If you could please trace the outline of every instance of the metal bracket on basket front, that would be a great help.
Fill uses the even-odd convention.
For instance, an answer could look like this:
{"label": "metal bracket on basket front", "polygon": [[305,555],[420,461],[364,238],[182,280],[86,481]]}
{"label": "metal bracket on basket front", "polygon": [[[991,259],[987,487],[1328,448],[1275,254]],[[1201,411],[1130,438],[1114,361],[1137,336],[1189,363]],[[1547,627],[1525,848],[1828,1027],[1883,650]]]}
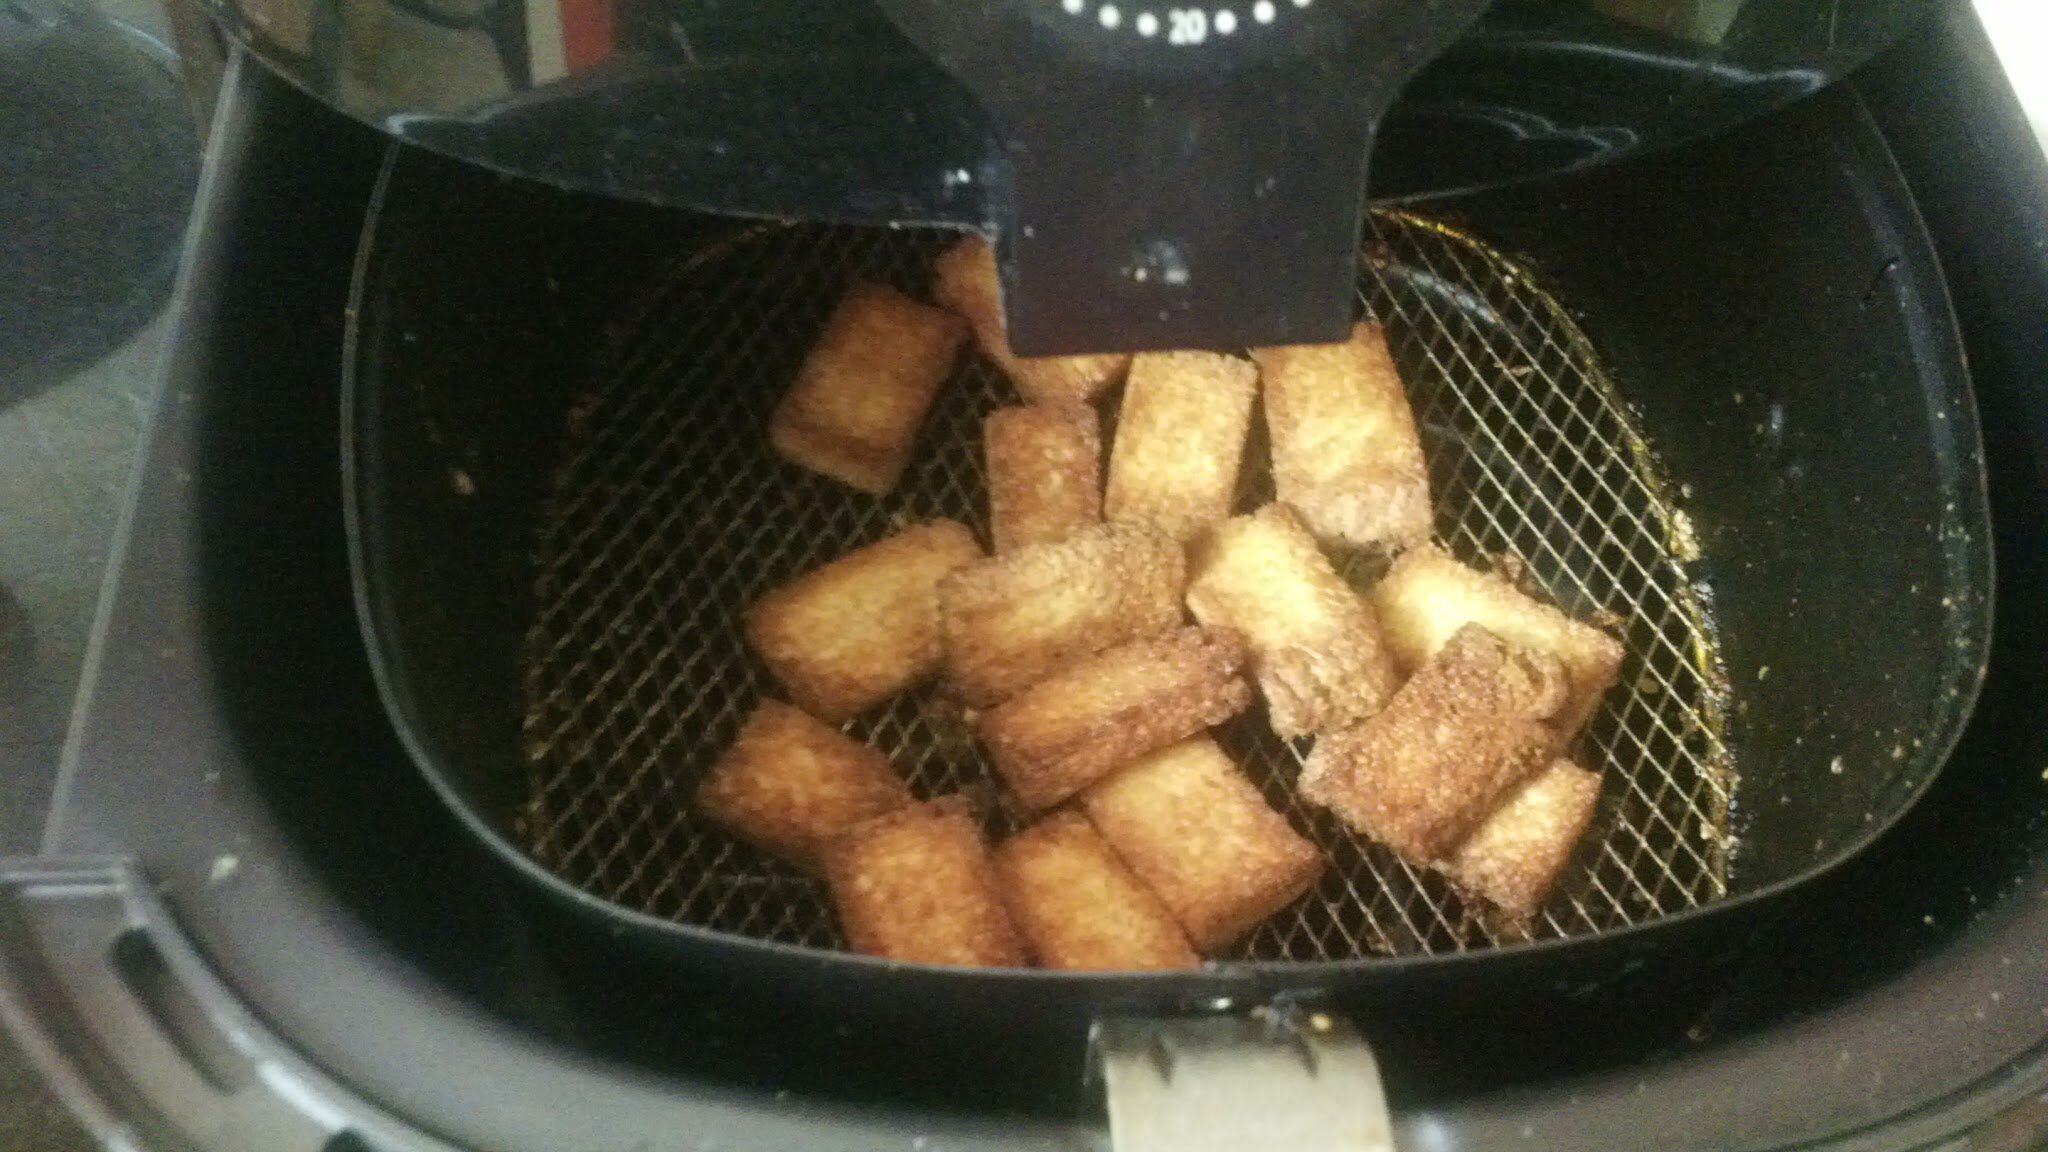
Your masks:
{"label": "metal bracket on basket front", "polygon": [[1214,1016],[1177,1019],[1110,1020],[1098,1023],[1092,1036],[1093,1060],[1104,1081],[1114,1152],[1393,1152],[1392,1128],[1376,1061],[1362,1037],[1345,1021],[1314,1012],[1297,1015]]}

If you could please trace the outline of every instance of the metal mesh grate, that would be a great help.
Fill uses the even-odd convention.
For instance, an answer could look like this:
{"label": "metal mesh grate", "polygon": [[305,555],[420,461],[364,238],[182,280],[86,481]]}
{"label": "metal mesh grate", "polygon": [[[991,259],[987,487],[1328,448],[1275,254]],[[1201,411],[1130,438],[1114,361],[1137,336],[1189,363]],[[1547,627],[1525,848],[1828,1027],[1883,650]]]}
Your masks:
{"label": "metal mesh grate", "polygon": [[[591,893],[658,916],[749,936],[831,948],[841,941],[821,889],[807,877],[729,839],[691,813],[689,793],[772,681],[740,639],[738,610],[767,590],[912,520],[945,515],[987,530],[979,430],[982,415],[1017,398],[997,371],[969,357],[940,395],[902,485],[880,502],[778,461],[766,447],[765,420],[848,278],[856,271],[923,294],[929,261],[949,238],[932,232],[772,226],[743,229],[681,261],[631,318],[569,420],[567,455],[542,518],[536,619],[527,640],[525,745],[532,774],[520,835],[537,859]],[[1385,324],[1424,433],[1443,544],[1467,561],[1504,563],[1569,611],[1620,626],[1628,652],[1620,682],[1580,742],[1581,761],[1604,772],[1602,809],[1537,930],[1539,937],[1585,934],[1695,906],[1725,893],[1729,787],[1715,639],[1681,565],[1692,545],[1646,447],[1578,329],[1521,267],[1446,225],[1404,212],[1374,212],[1360,289],[1365,310]],[[1300,803],[1291,788],[1302,751],[1277,740],[1255,711],[1218,732],[1277,807],[1324,849],[1333,866],[1312,894],[1262,926],[1236,950],[1239,959],[1316,960],[1461,949],[1500,941],[1446,886]],[[910,693],[848,729],[888,754],[922,797],[963,789],[984,798],[994,834],[1009,829],[991,773],[937,687]],[[1263,472],[1246,476],[1247,508],[1271,494]]]}

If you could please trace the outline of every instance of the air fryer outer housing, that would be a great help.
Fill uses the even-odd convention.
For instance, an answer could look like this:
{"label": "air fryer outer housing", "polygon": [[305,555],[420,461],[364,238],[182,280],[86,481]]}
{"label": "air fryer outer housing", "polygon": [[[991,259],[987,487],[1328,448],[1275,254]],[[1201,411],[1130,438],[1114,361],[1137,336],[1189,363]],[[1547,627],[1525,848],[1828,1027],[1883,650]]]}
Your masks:
{"label": "air fryer outer housing", "polygon": [[[10,863],[0,904],[0,1010],[102,1138],[132,1147],[319,1150],[785,1147],[1067,1148],[1099,1145],[1103,1134],[1080,1085],[1045,1080],[1074,1054],[993,1050],[1006,1075],[907,1083],[886,1069],[905,1062],[887,1032],[777,1015],[710,973],[666,971],[527,901],[436,802],[393,739],[370,680],[353,617],[336,472],[343,303],[381,147],[256,68],[234,68],[181,284],[177,334],[99,629],[43,857]],[[1403,1147],[1913,1148],[2002,1120],[2021,1141],[2038,1118],[2009,1112],[2048,1088],[2048,723],[2048,620],[2022,606],[2048,602],[2048,329],[2048,257],[2034,240],[2048,235],[2048,174],[1962,6],[1857,82],[1909,174],[1945,261],[1983,413],[2003,605],[1978,714],[1945,773],[1913,813],[1867,853],[1789,899],[1748,935],[1655,979],[1547,989],[1582,1009],[1558,1022],[1544,1063],[1503,1062],[1481,1044],[1463,1071],[1389,1069]],[[813,1044],[846,1053],[840,1077],[798,1082],[787,1072]],[[1445,1026],[1483,1033],[1448,999],[1435,1006]]]}

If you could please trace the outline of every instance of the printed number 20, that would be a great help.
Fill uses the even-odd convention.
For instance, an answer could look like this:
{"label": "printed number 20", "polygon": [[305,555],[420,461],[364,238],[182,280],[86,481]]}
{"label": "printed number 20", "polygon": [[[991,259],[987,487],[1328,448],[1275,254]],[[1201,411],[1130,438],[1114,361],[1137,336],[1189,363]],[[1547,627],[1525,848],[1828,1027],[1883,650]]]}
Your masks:
{"label": "printed number 20", "polygon": [[1168,42],[1177,45],[1202,43],[1208,34],[1208,22],[1206,10],[1196,9],[1172,9],[1167,13],[1169,22]]}

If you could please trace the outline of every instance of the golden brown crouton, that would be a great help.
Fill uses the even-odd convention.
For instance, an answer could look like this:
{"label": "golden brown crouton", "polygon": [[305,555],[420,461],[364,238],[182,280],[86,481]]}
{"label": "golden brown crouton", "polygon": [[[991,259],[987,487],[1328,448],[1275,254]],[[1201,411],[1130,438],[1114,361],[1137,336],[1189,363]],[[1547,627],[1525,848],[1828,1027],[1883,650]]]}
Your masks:
{"label": "golden brown crouton", "polygon": [[1560,758],[1507,798],[1441,865],[1441,871],[1461,889],[1486,900],[1507,917],[1510,925],[1525,930],[1541,907],[1593,816],[1600,788],[1600,776]]}
{"label": "golden brown crouton", "polygon": [[734,743],[717,762],[695,792],[697,807],[710,819],[740,839],[807,869],[815,869],[823,846],[855,824],[911,805],[912,793],[881,754],[787,704],[765,699],[743,725]]}
{"label": "golden brown crouton", "polygon": [[1549,653],[1563,663],[1571,680],[1571,697],[1556,723],[1567,740],[1583,726],[1615,679],[1624,651],[1613,637],[1519,591],[1503,577],[1471,569],[1433,545],[1412,550],[1400,557],[1371,593],[1388,647],[1401,669],[1413,670],[1429,659],[1466,623],[1476,623],[1517,646]]}
{"label": "golden brown crouton", "polygon": [[983,428],[993,546],[998,555],[1031,545],[1056,542],[1101,519],[1101,449],[1098,416],[1093,409],[1078,405],[1034,405],[999,409],[988,416]]}
{"label": "golden brown crouton", "polygon": [[1245,360],[1204,352],[1141,353],[1133,361],[1123,395],[1106,490],[1104,515],[1110,520],[1148,523],[1184,542],[1202,528],[1228,517],[1237,488],[1240,464],[1256,392],[1257,368]]}
{"label": "golden brown crouton", "polygon": [[1056,543],[1031,546],[964,567],[941,582],[940,599],[948,679],[962,700],[975,708],[997,703],[1078,659],[1129,640],[1162,632],[1181,622],[1186,560],[1179,544],[1149,528],[1133,525],[1096,525]]}
{"label": "golden brown crouton", "polygon": [[1086,791],[1080,800],[1088,817],[1116,853],[1163,900],[1199,951],[1209,953],[1228,945],[1308,890],[1325,867],[1321,853],[1266,804],[1261,794],[1211,738],[1202,735],[1154,752]]}
{"label": "golden brown crouton", "polygon": [[1249,704],[1249,690],[1237,673],[1245,660],[1242,645],[1234,635],[1184,628],[1164,636],[1137,641],[1100,653],[1043,681],[980,717],[978,731],[994,766],[1024,805],[1036,811],[1051,807],[1129,761],[1230,718]]}
{"label": "golden brown crouton", "polygon": [[1291,508],[1277,503],[1217,525],[1195,548],[1186,603],[1205,626],[1234,629],[1246,638],[1251,652],[1251,668],[1266,700],[1273,730],[1284,738],[1345,727],[1379,711],[1396,686],[1393,662],[1381,643],[1378,622],[1369,602],[1338,574]]}
{"label": "golden brown crouton", "polygon": [[917,524],[881,541],[856,550],[766,595],[745,613],[744,630],[748,640],[799,706],[824,720],[838,723],[936,671],[942,657],[937,586],[944,575],[982,556],[970,529],[948,519]]}
{"label": "golden brown crouton", "polygon": [[907,962],[991,966],[1023,966],[1023,948],[1008,914],[981,831],[964,804],[950,797],[885,815],[856,826],[825,849],[825,870],[831,897],[853,951]]}
{"label": "golden brown crouton", "polygon": [[1358,832],[1382,842],[1415,863],[1437,862],[1464,840],[1511,790],[1548,764],[1557,749],[1557,733],[1546,723],[1564,703],[1567,685],[1563,668],[1548,654],[1514,648],[1478,626],[1467,626],[1393,696],[1383,711],[1355,726],[1319,738],[1298,779],[1302,797],[1333,810]]}
{"label": "golden brown crouton", "polygon": [[1019,357],[1011,350],[1003,319],[998,274],[992,248],[984,239],[973,235],[952,246],[934,262],[934,293],[937,300],[970,322],[982,352],[1002,370],[1026,400],[1036,403],[1090,403],[1122,378],[1132,358],[1127,354]]}
{"label": "golden brown crouton", "polygon": [[790,388],[771,416],[769,435],[772,446],[786,460],[878,497],[894,487],[909,459],[914,440],[939,387],[950,372],[967,329],[952,313],[920,303],[886,286],[864,281],[855,283],[827,322]]}
{"label": "golden brown crouton", "polygon": [[1200,962],[1176,921],[1153,893],[1129,871],[1083,815],[1062,810],[1001,843],[994,854],[1008,906],[1032,956],[1042,967],[1066,969],[1121,969],[1190,968]]}
{"label": "golden brown crouton", "polygon": [[1251,353],[1261,370],[1277,498],[1293,507],[1316,536],[1328,543],[1398,549],[1427,540],[1433,528],[1428,476],[1414,417],[1379,326],[1361,322],[1347,343],[1261,348]]}

